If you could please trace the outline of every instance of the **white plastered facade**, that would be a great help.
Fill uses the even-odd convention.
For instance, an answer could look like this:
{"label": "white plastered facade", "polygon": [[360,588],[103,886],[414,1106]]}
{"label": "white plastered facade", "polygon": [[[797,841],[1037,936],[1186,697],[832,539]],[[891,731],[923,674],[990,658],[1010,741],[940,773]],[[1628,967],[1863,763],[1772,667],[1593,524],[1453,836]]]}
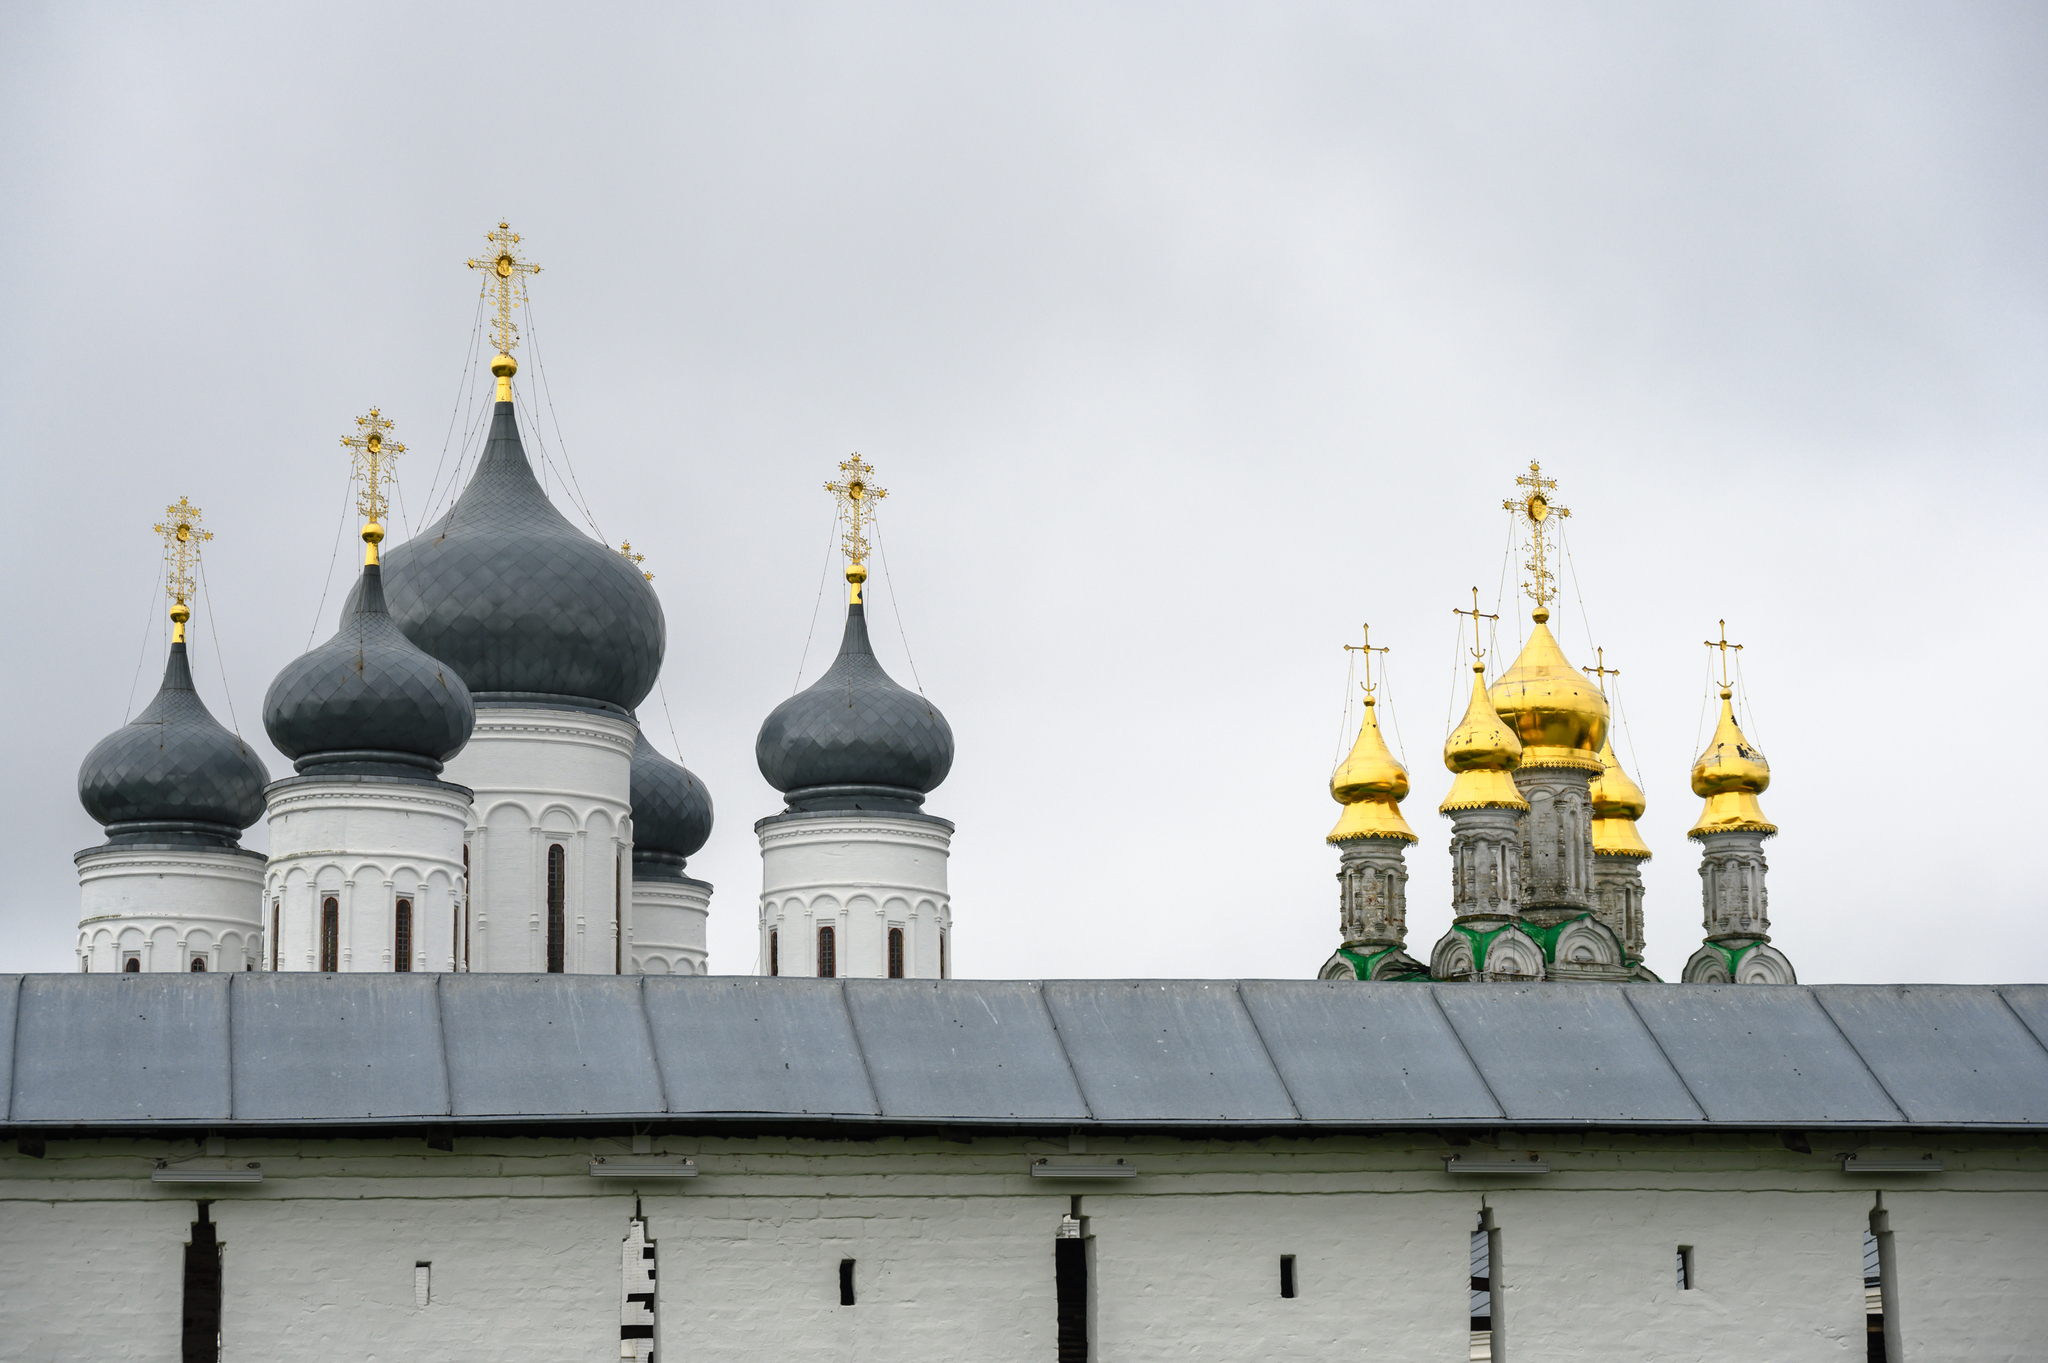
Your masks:
{"label": "white plastered facade", "polygon": [[[333,967],[337,972],[448,971],[458,967],[463,899],[463,840],[471,793],[461,786],[428,779],[290,777],[266,789],[271,854],[264,884],[263,903],[274,946],[259,968],[286,971],[319,971],[327,966],[322,950],[327,901],[332,900],[337,920]],[[409,915],[410,950],[403,965],[397,956],[400,901]]]}
{"label": "white plastered facade", "polygon": [[[701,1175],[688,1181],[593,1180],[591,1157],[625,1155],[626,1139],[458,1135],[450,1153],[427,1151],[419,1137],[227,1138],[226,1162],[261,1165],[262,1184],[198,1189],[150,1183],[154,1159],[195,1157],[196,1141],[52,1140],[39,1160],[0,1146],[0,1270],[0,1338],[26,1363],[91,1358],[178,1360],[182,1260],[198,1196],[210,1199],[223,1259],[222,1359],[230,1363],[389,1357],[434,1363],[483,1358],[515,1363],[620,1357],[621,1257],[637,1208],[659,1249],[657,1358],[1044,1361],[1055,1352],[1054,1237],[1078,1195],[1089,1264],[1092,1357],[1130,1363],[1200,1359],[1462,1359],[1467,1356],[1468,1240],[1483,1210],[1500,1232],[1501,1356],[1515,1363],[1855,1363],[1866,1355],[1862,1235],[1881,1195],[1892,1234],[1902,1363],[1998,1363],[2039,1358],[2048,1318],[2037,1270],[2048,1257],[2048,1151],[2033,1137],[1944,1137],[1932,1147],[1947,1172],[1924,1175],[1843,1174],[1831,1148],[1797,1155],[1773,1137],[1697,1132],[1526,1138],[1552,1167],[1546,1176],[1448,1175],[1441,1141],[1421,1133],[1216,1140],[1090,1133],[1087,1158],[1129,1161],[1139,1175],[1106,1185],[1029,1177],[1033,1159],[1073,1155],[1070,1137],[862,1135],[861,1139],[657,1135],[651,1153],[694,1156]],[[1679,1288],[1673,1265],[1678,1245],[1691,1247],[1695,1287]],[[839,1305],[838,1264],[853,1259],[857,1304]],[[1296,1297],[1278,1293],[1279,1256],[1295,1256]],[[427,1305],[416,1296],[419,1264],[431,1266]]]}
{"label": "white plastered facade", "polygon": [[764,864],[756,974],[819,975],[822,927],[833,928],[834,975],[855,978],[890,978],[890,933],[903,933],[902,978],[937,979],[951,976],[950,898],[946,878],[953,824],[931,816],[862,811],[783,812],[755,824]]}
{"label": "white plastered facade", "polygon": [[692,878],[636,878],[632,881],[632,907],[630,919],[631,972],[654,975],[708,973],[707,922],[712,885]]}
{"label": "white plastered facade", "polygon": [[81,972],[122,972],[131,960],[141,972],[183,972],[200,963],[208,971],[240,971],[251,967],[262,956],[264,854],[242,848],[199,848],[158,845],[105,845],[76,854],[81,893],[81,918],[77,950]]}
{"label": "white plastered facade", "polygon": [[444,777],[474,791],[468,838],[470,868],[465,970],[538,973],[548,969],[547,875],[551,847],[561,847],[565,878],[563,972],[615,974],[626,968],[622,946],[631,939],[630,912],[631,845],[630,792],[635,730],[627,717],[589,710],[482,703],[468,746],[449,762]]}

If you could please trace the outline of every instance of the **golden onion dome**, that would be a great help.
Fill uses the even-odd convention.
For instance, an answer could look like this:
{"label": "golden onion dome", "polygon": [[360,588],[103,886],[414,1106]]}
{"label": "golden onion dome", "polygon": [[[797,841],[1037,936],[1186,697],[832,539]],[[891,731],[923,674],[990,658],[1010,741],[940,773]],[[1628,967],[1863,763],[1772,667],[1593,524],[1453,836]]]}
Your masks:
{"label": "golden onion dome", "polygon": [[1386,746],[1377,722],[1374,698],[1366,696],[1360,732],[1352,750],[1330,779],[1331,795],[1346,808],[1325,841],[1336,843],[1365,838],[1390,838],[1412,843],[1419,841],[1397,807],[1410,791],[1409,775]]}
{"label": "golden onion dome", "polygon": [[1734,719],[1730,689],[1721,688],[1721,713],[1714,736],[1692,767],[1691,782],[1694,792],[1706,800],[1701,816],[1687,836],[1695,838],[1714,832],[1751,831],[1772,834],[1779,830],[1763,816],[1756,797],[1770,786],[1770,770],[1764,755],[1745,738]]}
{"label": "golden onion dome", "polygon": [[1473,694],[1467,713],[1447,738],[1444,750],[1444,765],[1457,775],[1438,812],[1477,808],[1527,809],[1527,805],[1509,774],[1523,758],[1522,744],[1496,712],[1485,687],[1483,665],[1475,664]]}
{"label": "golden onion dome", "polygon": [[1523,747],[1521,764],[1526,767],[1565,767],[1597,773],[1603,768],[1598,753],[1605,740],[1610,715],[1606,698],[1567,660],[1546,625],[1549,611],[1541,606],[1533,614],[1535,628],[1521,654],[1493,686],[1490,697],[1497,713],[1515,732]]}
{"label": "golden onion dome", "polygon": [[1619,764],[1610,741],[1604,742],[1599,755],[1603,765],[1603,772],[1590,783],[1589,791],[1594,818],[1591,833],[1594,852],[1598,855],[1624,856],[1647,860],[1652,855],[1636,828],[1636,821],[1646,809],[1646,799],[1640,787]]}

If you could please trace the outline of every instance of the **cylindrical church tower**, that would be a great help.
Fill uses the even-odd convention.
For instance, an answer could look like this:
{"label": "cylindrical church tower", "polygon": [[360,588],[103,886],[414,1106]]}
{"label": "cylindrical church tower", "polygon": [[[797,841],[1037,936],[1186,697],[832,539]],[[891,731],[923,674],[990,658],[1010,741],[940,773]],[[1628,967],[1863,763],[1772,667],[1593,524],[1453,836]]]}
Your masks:
{"label": "cylindrical church tower", "polygon": [[759,974],[944,979],[952,974],[947,864],[954,824],[920,811],[925,796],[946,778],[955,755],[952,731],[937,706],[891,679],[871,652],[862,599],[868,507],[886,493],[869,482],[873,470],[856,455],[840,466],[845,481],[834,486],[847,520],[849,605],[840,652],[820,680],[772,710],[757,737],[757,761],[763,775],[787,800],[784,811],[755,823],[763,858]]}
{"label": "cylindrical church tower", "polygon": [[261,955],[264,854],[238,845],[241,832],[261,817],[267,770],[246,743],[217,722],[196,693],[187,654],[191,567],[196,563],[199,511],[181,499],[163,527],[172,598],[173,637],[160,690],[140,715],[96,744],[80,766],[77,793],[87,812],[106,829],[107,841],[74,855],[82,891],[78,951],[82,972],[240,971],[251,968]]}
{"label": "cylindrical church tower", "polygon": [[631,972],[653,974],[705,974],[708,966],[707,921],[712,885],[685,874],[686,861],[708,841],[714,816],[709,791],[695,774],[656,750],[636,722],[637,736],[631,772],[631,800],[633,816],[632,885],[627,935]]}
{"label": "cylindrical church tower", "polygon": [[1545,978],[1543,947],[1526,931],[1518,913],[1523,861],[1520,826],[1528,808],[1512,775],[1523,754],[1522,744],[1496,712],[1485,685],[1483,661],[1474,658],[1472,697],[1465,715],[1446,740],[1443,762],[1456,776],[1438,811],[1451,819],[1453,929],[1438,941],[1431,954],[1430,975],[1445,981],[1529,980]]}
{"label": "cylindrical church tower", "polygon": [[460,677],[409,641],[387,612],[377,554],[382,527],[374,518],[363,531],[367,558],[336,635],[282,669],[265,696],[264,721],[273,743],[294,762],[296,774],[267,788],[271,851],[265,886],[271,948],[266,968],[285,971],[362,972],[452,971],[462,969],[463,848],[472,795],[468,788],[438,779],[445,762],[461,750],[475,722],[471,697]]}
{"label": "cylindrical church tower", "polygon": [[1350,753],[1332,776],[1329,792],[1345,808],[1325,840],[1340,851],[1340,946],[1318,973],[1318,978],[1371,980],[1412,979],[1427,974],[1424,966],[1406,953],[1406,848],[1418,840],[1399,810],[1410,789],[1409,774],[1388,749],[1377,721],[1376,700],[1370,685],[1370,651],[1366,652],[1368,679],[1359,734]]}
{"label": "cylindrical church tower", "polygon": [[1756,797],[1770,786],[1770,769],[1761,751],[1749,743],[1734,720],[1731,690],[1725,683],[1720,690],[1721,711],[1714,737],[1692,767],[1691,781],[1694,792],[1706,800],[1700,817],[1687,835],[1702,845],[1701,875],[1705,942],[1687,961],[1681,978],[1688,983],[1797,984],[1796,974],[1788,957],[1770,944],[1764,841],[1779,831],[1764,815]]}

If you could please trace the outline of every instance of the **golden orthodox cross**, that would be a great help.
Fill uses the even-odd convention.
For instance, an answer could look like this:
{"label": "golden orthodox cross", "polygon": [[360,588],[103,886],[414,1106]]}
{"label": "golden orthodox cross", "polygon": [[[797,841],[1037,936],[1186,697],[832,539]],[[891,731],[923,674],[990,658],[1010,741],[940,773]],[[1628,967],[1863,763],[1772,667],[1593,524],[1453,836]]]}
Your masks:
{"label": "golden orthodox cross", "polygon": [[1530,529],[1532,553],[1525,565],[1532,576],[1524,585],[1526,593],[1547,613],[1548,602],[1554,597],[1553,576],[1548,567],[1546,536],[1549,517],[1569,518],[1571,510],[1552,500],[1557,481],[1541,476],[1540,462],[1532,461],[1527,475],[1517,477],[1516,482],[1525,492],[1502,503],[1503,508],[1519,514]]}
{"label": "golden orthodox cross", "polygon": [[152,529],[163,538],[167,594],[173,602],[171,618],[174,623],[173,642],[183,642],[185,623],[190,617],[189,602],[196,592],[195,576],[202,542],[213,538],[212,532],[201,529],[202,511],[182,495],[178,503],[166,507],[166,520]]}
{"label": "golden orthodox cross", "polygon": [[540,266],[518,259],[515,249],[522,238],[510,230],[508,222],[501,220],[498,228],[486,235],[493,249],[487,256],[467,260],[468,268],[483,272],[485,287],[495,289],[493,337],[498,353],[509,356],[518,343],[519,333],[511,314],[518,304],[516,295],[524,292],[523,277],[541,272]]}
{"label": "golden orthodox cross", "polygon": [[886,497],[888,492],[871,481],[875,470],[864,462],[857,452],[838,465],[843,481],[825,483],[824,489],[833,494],[845,529],[842,535],[842,548],[851,566],[863,566],[870,547],[865,533],[873,518],[872,504]]}
{"label": "golden orthodox cross", "polygon": [[1475,585],[1472,589],[1474,607],[1469,611],[1454,607],[1454,615],[1464,616],[1469,614],[1474,620],[1474,645],[1472,651],[1476,664],[1484,660],[1485,650],[1479,646],[1480,620],[1498,621],[1499,615],[1482,613],[1479,609],[1478,590]]}
{"label": "golden orthodox cross", "polygon": [[1589,667],[1581,667],[1582,671],[1595,675],[1603,695],[1605,695],[1605,676],[1620,676],[1619,669],[1605,669],[1604,664],[1604,648],[1597,648],[1598,665]]}
{"label": "golden orthodox cross", "polygon": [[[630,540],[623,541],[618,552],[637,569],[644,561],[645,555],[633,551]],[[648,581],[652,581],[654,575],[642,569],[643,577]]]}
{"label": "golden orthodox cross", "polygon": [[1371,676],[1371,655],[1376,652],[1383,654],[1390,651],[1390,646],[1371,646],[1369,642],[1369,623],[1361,625],[1363,641],[1361,645],[1343,645],[1346,651],[1360,652],[1364,655],[1365,677],[1363,686],[1368,702],[1373,697],[1374,687]]}
{"label": "golden orthodox cross", "polygon": [[407,447],[386,437],[394,423],[381,416],[380,409],[373,407],[367,414],[356,418],[357,435],[343,437],[340,442],[351,450],[355,472],[361,483],[358,504],[359,512],[371,522],[381,524],[388,509],[386,490],[393,478],[392,462]]}
{"label": "golden orthodox cross", "polygon": [[1721,638],[1717,641],[1703,641],[1706,647],[1720,649],[1721,659],[1721,674],[1720,687],[1725,692],[1730,689],[1729,668],[1729,650],[1740,652],[1745,645],[1728,643],[1725,636],[1725,620],[1719,621]]}

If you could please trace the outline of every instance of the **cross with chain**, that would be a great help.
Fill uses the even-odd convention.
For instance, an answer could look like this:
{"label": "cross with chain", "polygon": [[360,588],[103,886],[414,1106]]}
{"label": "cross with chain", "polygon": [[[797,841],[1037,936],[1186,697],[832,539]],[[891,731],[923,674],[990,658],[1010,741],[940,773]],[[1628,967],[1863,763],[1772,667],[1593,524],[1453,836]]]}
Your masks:
{"label": "cross with chain", "polygon": [[185,622],[190,618],[189,601],[196,592],[195,573],[200,553],[199,544],[214,537],[212,532],[200,529],[202,511],[182,495],[179,502],[166,507],[166,520],[152,527],[163,539],[167,594],[174,603],[170,615],[174,625],[173,641],[183,643]]}
{"label": "cross with chain", "polygon": [[1375,690],[1371,676],[1371,655],[1376,652],[1384,654],[1390,651],[1390,646],[1371,646],[1369,642],[1369,623],[1361,625],[1363,641],[1361,645],[1343,645],[1346,651],[1361,652],[1364,656],[1365,677],[1363,687],[1369,704],[1371,701]]}
{"label": "cross with chain", "polygon": [[357,503],[359,512],[380,529],[388,508],[386,490],[393,478],[392,462],[407,448],[402,444],[385,438],[395,424],[381,416],[380,408],[372,407],[367,414],[356,418],[357,435],[343,437],[340,442],[353,452],[354,471],[362,484]]}
{"label": "cross with chain", "polygon": [[[644,561],[645,555],[633,551],[630,540],[623,541],[618,552],[637,569]],[[643,577],[650,583],[653,579],[654,575],[642,569]]]}
{"label": "cross with chain", "polygon": [[1486,651],[1479,646],[1480,619],[1498,622],[1499,614],[1485,614],[1480,611],[1478,590],[1475,585],[1472,589],[1474,607],[1469,611],[1454,607],[1454,615],[1463,616],[1470,615],[1474,620],[1474,644],[1472,651],[1476,666],[1482,662]]}
{"label": "cross with chain", "polygon": [[1539,622],[1548,616],[1548,604],[1554,596],[1553,575],[1548,568],[1546,535],[1549,517],[1569,518],[1571,510],[1554,502],[1551,497],[1557,481],[1541,476],[1540,462],[1532,461],[1527,475],[1516,477],[1517,486],[1527,489],[1520,497],[1504,500],[1502,508],[1519,514],[1530,530],[1532,555],[1525,565],[1532,577],[1523,587],[1543,613],[1537,617]]}
{"label": "cross with chain", "polygon": [[518,259],[514,249],[522,238],[509,229],[509,222],[502,220],[496,229],[486,235],[493,248],[489,255],[468,260],[466,267],[483,272],[485,287],[495,289],[493,332],[494,343],[499,354],[508,357],[519,342],[519,332],[511,316],[518,303],[516,294],[524,291],[523,280],[525,276],[540,273],[540,266]]}
{"label": "cross with chain", "polygon": [[1589,667],[1581,667],[1582,671],[1595,675],[1603,695],[1605,695],[1605,677],[1610,676],[1619,677],[1620,673],[1618,669],[1605,669],[1604,664],[1604,648],[1596,648],[1596,654],[1599,664]]}
{"label": "cross with chain", "polygon": [[1719,621],[1721,638],[1717,641],[1703,641],[1706,647],[1720,649],[1721,659],[1721,674],[1720,687],[1725,694],[1730,688],[1729,669],[1729,651],[1740,652],[1745,645],[1728,643],[1725,636],[1725,620]]}

